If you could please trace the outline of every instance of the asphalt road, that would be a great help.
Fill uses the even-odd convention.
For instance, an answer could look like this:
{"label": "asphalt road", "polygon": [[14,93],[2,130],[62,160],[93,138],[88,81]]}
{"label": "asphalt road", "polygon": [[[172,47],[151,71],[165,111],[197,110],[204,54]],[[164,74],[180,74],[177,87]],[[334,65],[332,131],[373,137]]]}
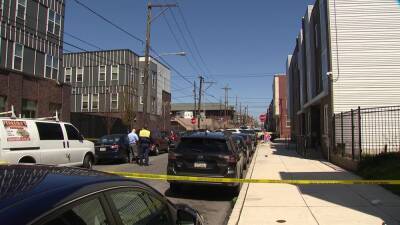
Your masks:
{"label": "asphalt road", "polygon": [[[232,209],[232,201],[235,197],[231,191],[227,191],[227,189],[222,187],[192,186],[187,186],[178,194],[169,192],[169,185],[166,181],[150,180],[142,180],[169,198],[174,203],[186,204],[199,211],[206,221],[207,224],[218,225],[226,224]],[[135,164],[105,164],[95,165],[93,169],[104,171],[127,172],[140,172],[147,173],[166,174],[167,158],[168,154],[160,154],[162,155],[150,157],[150,166],[146,167],[142,167]]]}

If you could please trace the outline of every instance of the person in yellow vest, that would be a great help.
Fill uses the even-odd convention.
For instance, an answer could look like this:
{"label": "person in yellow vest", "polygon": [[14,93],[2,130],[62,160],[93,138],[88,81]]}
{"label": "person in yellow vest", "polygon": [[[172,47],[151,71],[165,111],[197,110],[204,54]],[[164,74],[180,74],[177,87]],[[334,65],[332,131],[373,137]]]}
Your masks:
{"label": "person in yellow vest", "polygon": [[148,130],[147,125],[144,125],[144,128],[140,130],[139,135],[139,150],[140,148],[139,157],[139,165],[143,165],[148,166],[149,164],[149,156],[150,148],[152,141],[151,136],[151,132]]}

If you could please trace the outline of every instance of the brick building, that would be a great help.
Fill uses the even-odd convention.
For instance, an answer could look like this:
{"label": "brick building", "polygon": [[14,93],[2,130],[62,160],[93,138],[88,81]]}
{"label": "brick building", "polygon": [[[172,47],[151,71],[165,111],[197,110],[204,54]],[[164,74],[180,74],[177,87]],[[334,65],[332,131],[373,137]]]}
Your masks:
{"label": "brick building", "polygon": [[288,112],[287,89],[287,75],[275,75],[273,83],[273,99],[271,103],[273,105],[268,109],[273,111],[270,114],[270,131],[276,132],[277,137],[282,138],[290,138],[290,120],[288,117]]}
{"label": "brick building", "polygon": [[16,1],[1,1],[0,36],[0,111],[8,111],[14,106],[16,114],[25,117],[46,117],[55,115],[55,111],[59,111],[61,120],[68,121],[70,117],[70,86],[63,83],[64,78],[63,71],[59,68],[63,61],[62,48],[63,39],[64,9],[65,5],[63,0],[20,0]]}

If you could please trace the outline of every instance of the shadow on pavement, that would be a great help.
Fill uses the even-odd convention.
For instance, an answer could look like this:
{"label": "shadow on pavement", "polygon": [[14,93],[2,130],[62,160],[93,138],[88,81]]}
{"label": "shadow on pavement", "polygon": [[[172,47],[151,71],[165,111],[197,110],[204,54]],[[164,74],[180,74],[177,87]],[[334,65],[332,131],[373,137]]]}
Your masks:
{"label": "shadow on pavement", "polygon": [[[388,224],[400,224],[400,219],[395,211],[400,209],[398,203],[400,202],[398,197],[386,191],[381,187],[372,185],[327,185],[312,184],[308,185],[297,185],[298,189],[305,197],[310,207],[326,207],[338,205],[366,214],[368,214],[380,218]],[[344,171],[342,172],[280,172],[281,179],[296,180],[341,180],[360,179],[352,174]],[[350,220],[349,223],[353,223]]]}
{"label": "shadow on pavement", "polygon": [[183,185],[179,192],[173,192],[169,189],[165,190],[165,195],[168,197],[184,199],[198,200],[213,201],[229,201],[236,197],[234,193],[230,187],[211,186],[201,185]]}

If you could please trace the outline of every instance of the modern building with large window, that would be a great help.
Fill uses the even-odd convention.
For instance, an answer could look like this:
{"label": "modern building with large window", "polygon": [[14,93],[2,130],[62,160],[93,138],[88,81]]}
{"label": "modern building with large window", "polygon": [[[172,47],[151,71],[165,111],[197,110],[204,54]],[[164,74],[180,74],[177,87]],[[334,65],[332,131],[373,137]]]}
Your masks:
{"label": "modern building with large window", "polygon": [[65,0],[17,0],[13,1],[5,0],[0,0],[0,87],[0,111],[9,111],[13,105],[17,115],[24,117],[43,117],[54,116],[57,110],[62,120],[69,120],[70,104],[70,86],[64,83],[64,74],[61,68],[63,57],[62,51],[63,47],[63,36],[64,12]]}
{"label": "modern building with large window", "polygon": [[[80,123],[84,115],[88,116],[90,115],[105,119],[92,122],[106,124],[106,128],[95,128],[98,129],[112,131],[115,124],[124,120],[125,127],[133,127],[135,120],[129,114],[133,114],[138,109],[134,106],[138,100],[136,82],[139,75],[139,56],[130,50],[124,49],[112,50],[87,52],[67,53],[64,54],[63,71],[64,69],[64,82],[71,84],[72,88],[71,93],[71,110],[72,122],[85,132],[87,130],[94,129],[95,125],[91,124]],[[97,136],[96,134],[91,135],[86,133],[86,135]],[[133,119],[126,119],[129,117]]]}
{"label": "modern building with large window", "polygon": [[[143,74],[144,58],[139,56],[131,50],[125,49],[111,50],[87,52],[68,53],[64,54],[64,81],[72,85],[71,98],[71,112],[72,122],[87,136],[94,137],[108,133],[119,132],[124,132],[130,128],[140,128],[144,125],[143,106],[144,77]],[[148,103],[147,105],[148,125],[151,129],[168,130],[170,126],[170,73],[169,69],[154,59],[150,60],[150,75],[148,81]]]}

